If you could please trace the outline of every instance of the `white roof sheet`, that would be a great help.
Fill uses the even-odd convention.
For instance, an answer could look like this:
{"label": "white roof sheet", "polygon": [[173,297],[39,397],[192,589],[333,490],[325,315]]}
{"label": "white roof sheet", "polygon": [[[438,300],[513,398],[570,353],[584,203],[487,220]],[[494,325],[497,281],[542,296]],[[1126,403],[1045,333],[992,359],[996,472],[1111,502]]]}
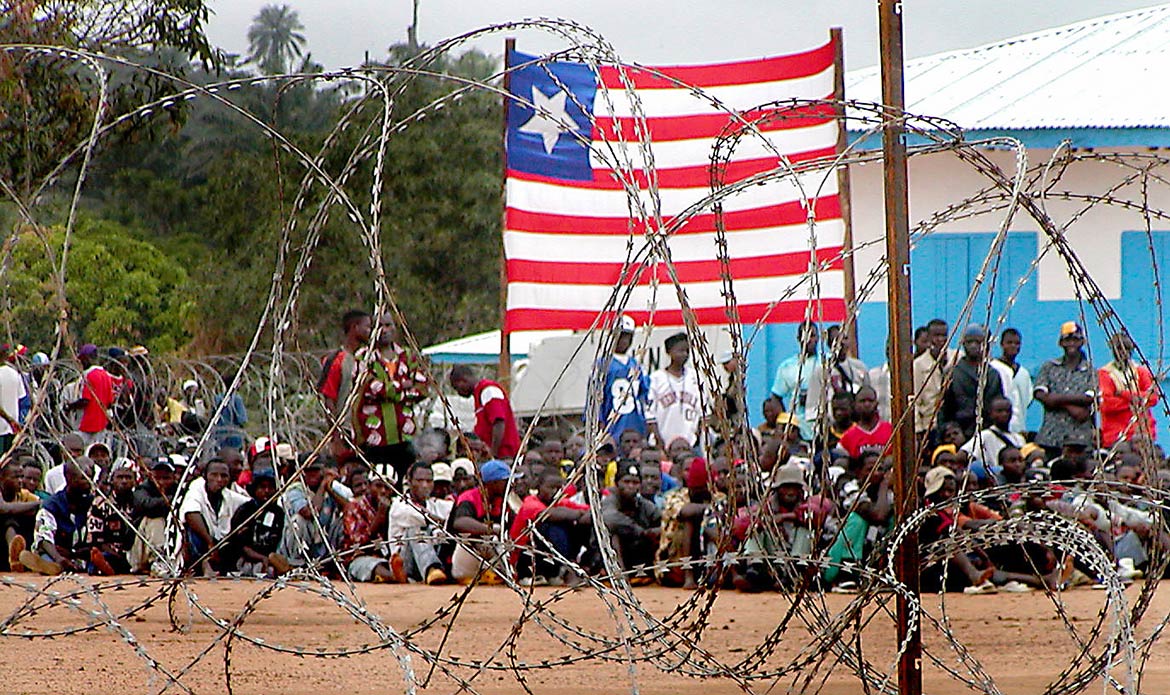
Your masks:
{"label": "white roof sheet", "polygon": [[[501,345],[500,330],[493,330],[456,339],[424,348],[422,353],[434,359],[459,359],[492,358],[499,353]],[[533,346],[548,338],[573,334],[571,330],[546,330],[544,331],[517,331],[510,335],[510,351],[514,358],[527,356]]]}
{"label": "white roof sheet", "polygon": [[[905,68],[906,110],[912,114],[944,117],[967,129],[1170,127],[1170,90],[1165,87],[1166,74],[1170,73],[1170,4],[1081,22],[971,49],[949,52],[908,61]],[[880,103],[881,99],[880,72],[877,66],[849,72],[846,78],[846,98]]]}

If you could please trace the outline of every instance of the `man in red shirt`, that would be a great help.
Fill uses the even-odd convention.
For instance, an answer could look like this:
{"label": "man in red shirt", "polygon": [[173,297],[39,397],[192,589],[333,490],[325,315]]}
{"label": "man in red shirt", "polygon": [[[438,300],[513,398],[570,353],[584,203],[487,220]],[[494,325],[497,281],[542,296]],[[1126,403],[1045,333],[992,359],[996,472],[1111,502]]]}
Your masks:
{"label": "man in red shirt", "polygon": [[[513,557],[522,584],[562,584],[566,581],[575,583],[581,579],[550,555],[550,546],[570,561],[574,561],[591,536],[591,518],[588,506],[575,503],[560,494],[565,483],[558,469],[549,468],[540,477],[536,494],[528,495],[523,501],[511,526],[509,535],[516,547]],[[543,538],[533,544],[532,537],[534,532]],[[529,554],[522,552],[531,546],[537,552]]]}
{"label": "man in red shirt", "polygon": [[90,343],[82,346],[78,353],[78,359],[83,369],[81,398],[67,405],[68,411],[83,409],[79,429],[87,445],[97,441],[105,441],[110,422],[109,409],[114,403],[118,383],[110,373],[97,363],[98,350],[95,344]]}
{"label": "man in red shirt", "polygon": [[854,404],[855,423],[841,436],[837,445],[853,458],[858,458],[863,450],[872,449],[881,450],[885,448],[892,436],[893,430],[891,423],[881,420],[878,408],[876,392],[872,387],[864,386],[857,392]]}
{"label": "man in red shirt", "polygon": [[491,458],[512,460],[519,451],[520,438],[508,397],[501,386],[496,382],[486,379],[477,380],[471,368],[465,365],[456,365],[450,372],[449,381],[452,387],[460,396],[473,398],[476,420],[474,431],[477,436],[489,446]]}
{"label": "man in red shirt", "polygon": [[[360,348],[368,345],[372,328],[372,318],[369,313],[359,310],[351,310],[344,314],[342,320],[344,339],[340,348],[326,356],[322,365],[322,371],[317,388],[324,400],[328,411],[333,417],[337,417],[337,407],[346,401],[352,389],[357,370],[357,363],[354,356]],[[348,424],[348,418],[343,418],[341,425],[345,428]]]}
{"label": "man in red shirt", "polygon": [[331,420],[340,417],[340,422],[329,443],[331,452],[341,464],[349,460],[355,455],[346,439],[353,437],[351,417],[348,412],[343,413],[338,410],[347,400],[353,388],[358,366],[355,356],[358,350],[368,345],[372,328],[372,316],[363,310],[349,310],[342,316],[343,341],[341,347],[329,353],[322,359],[322,367],[317,384],[317,390],[321,395],[328,414]]}

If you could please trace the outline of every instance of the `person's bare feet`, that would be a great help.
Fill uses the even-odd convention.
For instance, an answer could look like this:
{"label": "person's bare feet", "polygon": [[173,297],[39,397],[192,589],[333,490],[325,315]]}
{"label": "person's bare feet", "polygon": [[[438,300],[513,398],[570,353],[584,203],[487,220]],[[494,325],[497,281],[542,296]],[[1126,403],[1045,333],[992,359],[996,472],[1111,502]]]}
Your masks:
{"label": "person's bare feet", "polygon": [[27,549],[25,540],[23,536],[15,534],[8,544],[8,555],[10,571],[15,572],[26,572],[25,566],[21,563],[20,558],[21,554]]}

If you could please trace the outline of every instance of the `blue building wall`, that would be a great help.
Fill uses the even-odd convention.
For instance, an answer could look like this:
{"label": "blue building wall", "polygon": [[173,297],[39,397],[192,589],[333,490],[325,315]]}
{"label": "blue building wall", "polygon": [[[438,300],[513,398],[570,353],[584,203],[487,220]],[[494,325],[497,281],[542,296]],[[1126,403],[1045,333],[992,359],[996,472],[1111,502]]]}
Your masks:
{"label": "blue building wall", "polygon": [[[991,247],[995,233],[938,233],[918,241],[911,254],[911,288],[913,326],[919,326],[936,317],[946,319],[953,329],[982,262]],[[1159,339],[1154,275],[1157,267],[1163,288],[1170,284],[1170,232],[1131,231],[1120,234],[1121,297],[1111,304],[1155,370],[1168,351]],[[1036,276],[1034,272],[1020,291],[1002,326],[1018,328],[1024,337],[1020,361],[1035,376],[1042,361],[1059,356],[1057,341],[1059,325],[1068,320],[1082,321],[1082,310],[1077,301],[1039,301]],[[987,323],[994,328],[1016,286],[1025,275],[1040,246],[1037,233],[1009,233],[1003,249],[999,274],[993,289],[987,281],[975,301],[968,322]],[[748,353],[747,394],[753,425],[762,419],[760,404],[768,394],[778,364],[796,351],[796,325],[766,325]],[[859,356],[870,368],[884,363],[887,332],[887,302],[863,302],[858,320]],[[1107,337],[1086,303],[1083,308],[1090,353],[1097,367],[1112,359],[1106,344]],[[1035,402],[1028,413],[1029,429],[1038,429],[1042,415]],[[1159,431],[1165,435],[1167,417],[1158,411]],[[1162,306],[1166,335],[1170,339],[1170,319]],[[1170,289],[1163,291],[1163,300],[1170,303]],[[751,327],[744,326],[746,339]]]}

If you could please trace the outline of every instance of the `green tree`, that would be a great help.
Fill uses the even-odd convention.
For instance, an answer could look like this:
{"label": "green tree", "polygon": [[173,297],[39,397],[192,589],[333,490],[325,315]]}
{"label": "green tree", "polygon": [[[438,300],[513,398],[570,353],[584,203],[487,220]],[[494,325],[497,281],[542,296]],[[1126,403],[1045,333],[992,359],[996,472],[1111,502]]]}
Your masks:
{"label": "green tree", "polygon": [[[153,350],[169,353],[185,345],[191,339],[186,327],[194,317],[195,302],[191,296],[187,272],[181,264],[150,243],[136,238],[131,230],[111,221],[82,219],[74,232],[68,253],[65,290],[71,329],[79,340],[101,344],[146,344]],[[14,339],[32,346],[47,347],[54,343],[57,328],[56,267],[63,251],[64,231],[60,228],[23,228],[13,248],[9,267],[3,275],[3,302],[0,312]]]}
{"label": "green tree", "polygon": [[304,28],[299,19],[298,13],[286,5],[265,5],[253,20],[247,35],[250,49],[248,60],[256,64],[264,74],[281,74],[286,72],[296,58],[302,57],[307,38],[301,32]]}
{"label": "green tree", "polygon": [[[221,56],[206,37],[205,26],[209,13],[204,0],[73,0],[0,0],[0,44],[42,44],[106,53],[155,64],[169,58],[168,69],[181,74],[190,59],[208,68],[217,65]],[[12,185],[17,195],[26,201],[47,174],[88,136],[98,103],[95,77],[67,55],[38,53],[16,48],[0,52],[0,177]],[[107,120],[150,99],[170,86],[163,80],[114,68]],[[158,127],[157,123],[140,120],[126,126],[126,132]],[[176,124],[181,118],[181,107],[167,112]]]}

